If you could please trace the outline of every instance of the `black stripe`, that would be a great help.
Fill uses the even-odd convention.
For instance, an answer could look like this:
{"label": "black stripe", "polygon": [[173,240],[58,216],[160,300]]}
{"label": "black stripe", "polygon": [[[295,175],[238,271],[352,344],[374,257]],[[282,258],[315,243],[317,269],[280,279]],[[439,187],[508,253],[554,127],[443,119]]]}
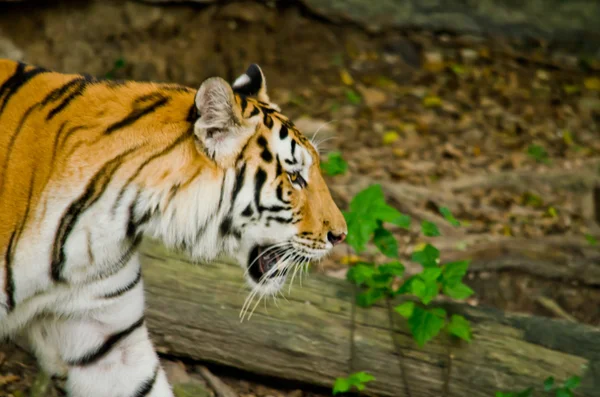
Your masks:
{"label": "black stripe", "polygon": [[[110,134],[120,129],[130,125],[134,123],[138,120],[144,116],[149,114],[153,112],[159,108],[166,105],[169,101],[169,98],[165,97],[162,97],[149,105],[145,107],[140,108],[136,107],[123,119],[113,124],[106,129],[105,134]],[[137,99],[141,100],[142,98]]]}
{"label": "black stripe", "polygon": [[15,305],[14,293],[15,291],[15,285],[12,273],[12,263],[16,250],[17,245],[27,221],[31,207],[31,203],[35,181],[36,167],[31,170],[31,175],[26,207],[21,221],[17,227],[13,231],[11,235],[5,256],[6,272],[5,276],[8,311],[9,313],[14,309]]}
{"label": "black stripe", "polygon": [[279,155],[276,155],[276,177],[280,176],[283,172],[283,171],[279,157]]}
{"label": "black stripe", "polygon": [[186,121],[191,123],[194,124],[197,120],[199,116],[198,117],[198,112],[195,103],[190,107],[190,109],[186,118]]}
{"label": "black stripe", "polygon": [[232,208],[238,195],[240,191],[244,181],[246,169],[246,164],[244,163],[242,167],[237,174],[233,190],[232,191],[231,202],[231,206]]}
{"label": "black stripe", "polygon": [[51,275],[53,280],[57,281],[61,281],[61,274],[65,259],[65,255],[64,251],[66,242],[74,226],[82,214],[100,198],[111,181],[113,176],[121,165],[125,157],[137,149],[137,147],[128,150],[109,161],[97,172],[87,186],[83,194],[71,204],[61,219],[54,240],[51,267]]}
{"label": "black stripe", "polygon": [[180,136],[164,149],[162,151],[158,152],[146,159],[128,179],[121,189],[114,204],[112,208],[113,214],[114,215],[117,207],[126,191],[135,178],[137,178],[144,168],[154,160],[160,157],[169,153],[181,143],[187,139],[192,137],[191,130],[190,133],[185,133]]}
{"label": "black stripe", "polygon": [[53,89],[42,101],[40,105],[45,106],[52,102],[56,101],[62,97],[72,87],[79,84],[83,80],[86,78],[75,78],[57,88]]}
{"label": "black stripe", "polygon": [[220,232],[221,236],[227,236],[230,232],[232,227],[232,223],[233,221],[231,217],[227,216],[223,221],[220,226]]}
{"label": "black stripe", "polygon": [[245,217],[249,217],[253,215],[253,211],[251,205],[249,204],[244,210],[241,214],[241,215]]}
{"label": "black stripe", "polygon": [[255,176],[255,203],[258,211],[260,212],[261,208],[260,201],[261,192],[265,182],[267,178],[267,174],[262,168],[258,168],[258,169]]}
{"label": "black stripe", "polygon": [[267,221],[274,221],[280,223],[288,224],[293,222],[293,218],[289,218],[277,217],[278,216],[274,217],[269,216],[268,218],[267,216]]}
{"label": "black stripe", "polygon": [[157,378],[159,370],[159,365],[157,364],[151,377],[144,381],[136,391],[133,396],[134,397],[146,397],[152,390]]}
{"label": "black stripe", "polygon": [[114,334],[110,335],[101,346],[94,350],[87,353],[83,356],[74,360],[67,360],[67,364],[71,366],[87,366],[93,364],[104,357],[118,343],[143,325],[144,321],[144,317],[141,317],[139,320],[126,329]]}
{"label": "black stripe", "polygon": [[244,112],[248,104],[247,100],[246,100],[245,96],[241,95],[240,96],[239,95],[240,99],[241,114],[243,115]]}
{"label": "black stripe", "polygon": [[294,158],[295,158],[295,156],[296,144],[297,144],[295,140],[292,139],[291,142],[291,153]]}
{"label": "black stripe", "polygon": [[14,280],[12,274],[12,259],[14,247],[14,241],[16,232],[14,229],[10,237],[6,253],[5,254],[5,263],[6,267],[5,276],[5,290],[7,297],[7,310],[9,313],[13,310],[15,306],[14,293],[15,287]]}
{"label": "black stripe", "polygon": [[62,102],[49,112],[47,116],[46,115],[46,120],[49,121],[63,110],[76,98],[83,94],[87,86],[87,81],[84,79],[80,79],[77,84],[73,90]]}
{"label": "black stripe", "polygon": [[2,173],[5,177],[0,180],[0,192],[2,192],[4,188],[4,183],[6,179],[7,171],[8,166],[11,153],[14,146],[17,138],[26,121],[30,115],[32,111],[36,109],[41,105],[35,104],[28,108],[21,118],[19,124],[11,136],[8,144],[5,150],[6,156],[2,169]]}
{"label": "black stripe", "polygon": [[258,145],[261,146],[262,150],[261,155],[262,159],[266,162],[269,163],[273,160],[273,156],[269,150],[268,147],[268,143],[265,137],[261,135],[257,140]]}
{"label": "black stripe", "polygon": [[277,187],[276,190],[276,195],[279,201],[280,201],[286,204],[289,204],[289,201],[284,200],[283,195],[283,184],[280,182]]}
{"label": "black stripe", "polygon": [[249,116],[249,118],[253,117],[259,114],[260,112],[260,111],[257,106],[254,106],[254,107]]}
{"label": "black stripe", "polygon": [[47,70],[40,68],[35,68],[25,72],[25,64],[19,63],[13,75],[8,79],[4,83],[0,88],[0,99],[2,102],[0,105],[0,114],[2,114],[10,98],[17,93],[19,89],[25,85],[31,79],[41,73],[47,72]]}
{"label": "black stripe", "polygon": [[[264,112],[263,120],[264,125],[268,128],[272,128],[273,126],[273,121],[271,117],[269,116],[267,112]],[[264,111],[264,109],[262,110]]]}
{"label": "black stripe", "polygon": [[[63,148],[63,147],[66,143],[67,139],[74,133],[80,130],[84,130],[86,129],[93,128],[93,125],[92,127],[84,126],[73,126],[63,134],[62,133],[62,131],[59,131],[58,135],[61,135],[59,140],[59,136],[55,137],[55,148],[54,150],[56,151]],[[71,154],[73,151],[72,149]]]}
{"label": "black stripe", "polygon": [[115,291],[114,292],[103,295],[103,298],[109,299],[118,297],[133,289],[141,280],[141,268],[139,268],[135,278],[129,283],[125,286],[120,288]]}
{"label": "black stripe", "polygon": [[224,195],[225,186],[226,182],[226,174],[224,174],[224,175],[221,182],[220,195],[217,207],[216,213],[219,213],[222,203]]}
{"label": "black stripe", "polygon": [[289,133],[288,128],[284,125],[282,125],[279,132],[280,139],[282,140],[287,138]]}

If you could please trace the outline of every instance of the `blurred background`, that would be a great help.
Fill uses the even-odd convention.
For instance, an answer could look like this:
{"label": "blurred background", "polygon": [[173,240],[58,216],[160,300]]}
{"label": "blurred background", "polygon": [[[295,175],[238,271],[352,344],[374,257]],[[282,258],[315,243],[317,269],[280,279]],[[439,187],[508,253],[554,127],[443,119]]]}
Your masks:
{"label": "blurred background", "polygon": [[[380,182],[388,203],[414,220],[409,230],[394,226],[389,229],[398,242],[398,255],[410,275],[420,270],[412,253],[433,239],[420,233],[422,221],[438,224],[440,235],[434,241],[444,260],[472,259],[465,282],[475,293],[466,300],[468,307],[485,307],[496,312],[558,319],[594,329],[600,325],[600,149],[600,3],[595,0],[453,0],[414,0],[176,1],[56,1],[0,0],[0,58],[16,59],[61,72],[84,73],[106,78],[174,82],[196,87],[207,77],[220,76],[232,81],[252,63],[259,63],[266,76],[271,98],[309,137],[317,132],[329,186],[338,205],[345,210],[359,190]],[[284,375],[251,370],[233,360],[213,359],[211,369],[235,396],[329,396],[328,378]],[[7,343],[0,353],[0,396],[51,396],[58,392],[38,373],[35,362],[22,350]],[[385,257],[372,242],[360,254],[343,244],[327,259],[312,268],[306,283],[319,274],[343,281],[350,266],[359,261],[385,263]],[[188,395],[222,395],[190,357],[166,349],[165,358],[171,379],[199,387]],[[590,380],[600,367],[600,340],[585,348],[595,352],[592,358],[579,353],[597,368],[588,375],[586,395],[600,395],[600,380]],[[443,206],[462,224],[460,229],[447,223],[439,212]],[[280,310],[270,303],[268,311],[257,310],[269,328],[269,313]],[[405,389],[390,392],[382,386],[381,395],[408,395]],[[414,396],[445,395],[416,390]],[[508,374],[497,387],[512,385]],[[565,352],[569,349],[554,341],[552,347]],[[288,303],[283,299],[278,303],[283,312]],[[484,387],[478,395],[492,395]]]}

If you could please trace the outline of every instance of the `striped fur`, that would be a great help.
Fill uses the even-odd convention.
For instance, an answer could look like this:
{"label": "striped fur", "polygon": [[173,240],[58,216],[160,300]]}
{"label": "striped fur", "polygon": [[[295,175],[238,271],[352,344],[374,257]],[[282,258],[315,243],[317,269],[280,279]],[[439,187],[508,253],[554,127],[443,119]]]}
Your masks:
{"label": "striped fur", "polygon": [[[143,234],[158,238],[170,246],[186,250],[194,258],[207,260],[224,253],[237,257],[255,294],[266,295],[277,293],[294,264],[321,258],[346,234],[346,225],[321,176],[317,151],[268,98],[263,72],[254,64],[232,86],[218,78],[207,79],[197,91],[174,84],[105,81],[86,76],[61,74],[7,60],[0,62],[0,245],[2,252],[0,267],[0,337],[25,335],[43,368],[54,376],[67,377],[67,389],[72,397],[137,396],[172,396],[171,391],[144,324],[143,279],[136,250]],[[269,247],[280,256],[268,274],[252,260],[259,247]]]}

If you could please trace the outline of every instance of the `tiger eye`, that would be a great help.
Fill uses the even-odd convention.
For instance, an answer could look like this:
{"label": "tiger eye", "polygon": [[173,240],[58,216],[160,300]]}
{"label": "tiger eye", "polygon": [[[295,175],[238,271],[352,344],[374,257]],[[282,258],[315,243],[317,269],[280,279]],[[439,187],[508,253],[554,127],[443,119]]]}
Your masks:
{"label": "tiger eye", "polygon": [[290,175],[291,182],[292,180],[293,182],[297,180],[298,176],[296,173],[294,173]]}

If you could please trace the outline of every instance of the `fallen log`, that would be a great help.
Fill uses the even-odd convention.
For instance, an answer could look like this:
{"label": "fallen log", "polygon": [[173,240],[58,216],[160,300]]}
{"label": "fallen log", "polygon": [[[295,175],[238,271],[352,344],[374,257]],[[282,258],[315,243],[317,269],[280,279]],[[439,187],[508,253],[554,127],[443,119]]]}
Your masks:
{"label": "fallen log", "polygon": [[[368,390],[382,396],[431,397],[443,395],[445,373],[452,364],[447,386],[449,396],[489,397],[499,390],[515,390],[532,386],[539,387],[549,375],[561,381],[574,374],[583,376],[578,396],[600,396],[600,329],[565,321],[503,313],[494,310],[457,304],[442,304],[448,312],[463,314],[472,322],[474,341],[469,344],[439,337],[422,348],[416,347],[403,319],[394,315],[391,328],[386,304],[365,309],[356,307],[353,317],[353,287],[345,281],[312,274],[305,280],[302,287],[296,285],[286,300],[280,299],[277,307],[271,301],[266,308],[260,303],[250,321],[239,322],[239,313],[248,292],[239,266],[227,262],[196,265],[191,264],[187,258],[147,240],[142,246],[143,271],[147,296],[147,319],[151,334],[159,352],[237,368],[253,373],[328,387],[332,385],[336,377],[347,375],[351,364],[353,369],[369,371],[377,380],[369,384]],[[400,347],[407,376],[410,396],[405,391],[395,346]]]}

